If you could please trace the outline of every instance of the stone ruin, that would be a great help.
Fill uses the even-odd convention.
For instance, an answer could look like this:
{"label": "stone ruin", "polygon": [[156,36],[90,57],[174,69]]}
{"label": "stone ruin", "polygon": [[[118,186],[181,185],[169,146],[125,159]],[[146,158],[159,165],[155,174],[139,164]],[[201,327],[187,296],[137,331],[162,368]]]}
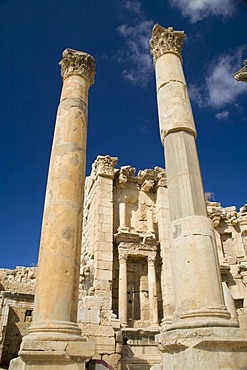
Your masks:
{"label": "stone ruin", "polygon": [[[108,156],[98,156],[92,167],[92,174],[86,178],[80,276],[78,308],[78,323],[84,334],[95,343],[95,353],[90,363],[91,368],[101,369],[101,365],[111,369],[150,369],[153,365],[161,363],[162,357],[155,339],[161,328],[172,322],[174,307],[174,297],[171,268],[169,262],[169,249],[168,228],[170,220],[166,173],[163,168],[148,169],[135,174],[135,168],[128,166],[116,168],[117,158]],[[237,212],[235,207],[221,207],[220,203],[207,201],[207,212],[214,225],[216,241],[225,301],[232,320],[238,322],[242,331],[247,329],[247,204]],[[0,346],[1,366],[8,365],[9,361],[18,355],[22,337],[27,334],[27,330],[31,322],[36,278],[36,267],[18,267],[14,270],[0,269],[1,287],[1,339]],[[121,263],[126,264],[126,281],[120,292]]]}
{"label": "stone ruin", "polygon": [[165,148],[166,170],[158,167],[137,172],[129,165],[117,168],[117,157],[98,156],[84,185],[88,88],[94,83],[94,59],[88,54],[66,49],[61,63],[64,82],[58,112],[49,172],[44,213],[38,272],[35,267],[0,270],[1,287],[0,306],[0,365],[7,367],[11,359],[10,369],[23,370],[85,369],[138,370],[195,369],[199,370],[236,369],[247,368],[247,288],[247,204],[237,211],[235,207],[221,207],[220,203],[208,201],[204,195],[195,143],[196,132],[181,63],[181,53],[185,33],[155,25],[150,43],[155,65],[161,141]]}

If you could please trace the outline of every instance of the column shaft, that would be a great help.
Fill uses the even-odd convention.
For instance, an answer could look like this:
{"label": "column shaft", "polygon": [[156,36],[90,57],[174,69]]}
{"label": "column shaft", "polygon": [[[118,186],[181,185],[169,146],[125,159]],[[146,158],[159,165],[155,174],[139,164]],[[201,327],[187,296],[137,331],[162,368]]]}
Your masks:
{"label": "column shaft", "polygon": [[170,327],[216,326],[231,326],[230,316],[224,304],[224,302],[213,226],[207,215],[203,188],[195,141],[196,131],[188,93],[181,62],[181,51],[185,32],[175,31],[171,28],[165,29],[157,24],[153,30],[153,34],[150,44],[155,63],[157,94],[161,139],[165,149],[166,169],[171,222],[169,229],[169,237],[171,249],[171,262],[174,286],[175,300],[175,323]]}
{"label": "column shaft", "polygon": [[82,227],[82,215],[86,156],[87,122],[88,90],[94,81],[94,60],[90,55],[70,49],[65,49],[61,63],[63,80],[64,80],[56,122],[48,176],[39,255],[38,270],[34,308],[33,322],[29,329],[29,335],[24,337],[20,352],[20,356],[25,365],[21,366],[22,370],[36,370],[38,362],[40,369],[51,369],[55,368],[68,369],[84,369],[86,360],[93,356],[93,345],[88,343],[86,338],[81,336],[81,331],[77,323],[77,313]]}
{"label": "column shaft", "polygon": [[158,326],[158,315],[157,296],[156,275],[154,261],[155,263],[155,257],[149,257],[148,260],[148,282],[149,294],[150,314],[150,325],[157,326]]}
{"label": "column shaft", "polygon": [[120,229],[126,229],[126,203],[122,201],[122,202],[119,203],[119,215]]}
{"label": "column shaft", "polygon": [[121,256],[120,254],[119,259],[119,315],[120,323],[122,327],[126,327],[128,322],[127,313],[128,312],[127,307],[128,302],[127,301],[127,256]]}

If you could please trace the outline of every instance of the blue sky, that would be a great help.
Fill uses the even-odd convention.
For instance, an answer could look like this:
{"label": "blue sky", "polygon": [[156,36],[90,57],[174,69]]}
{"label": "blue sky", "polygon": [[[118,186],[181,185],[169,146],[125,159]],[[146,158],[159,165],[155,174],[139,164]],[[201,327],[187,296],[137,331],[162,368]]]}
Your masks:
{"label": "blue sky", "polygon": [[247,1],[227,0],[104,0],[51,0],[0,0],[0,106],[1,138],[0,225],[1,267],[36,264],[38,251],[47,173],[57,107],[62,84],[58,63],[63,50],[68,47],[87,52],[94,56],[96,63],[95,85],[90,88],[87,160],[87,174],[90,173],[92,163],[98,154],[115,156],[119,158],[118,166],[130,164],[138,170],[157,166],[164,166],[164,157],[159,135],[154,72],[148,45],[153,25],[158,23],[165,27],[171,26],[178,30],[184,30],[187,35],[183,50],[184,69],[190,93],[198,134],[197,143],[205,191],[214,193],[215,200],[220,201],[223,206],[236,205],[239,209],[247,200],[247,168],[246,164],[247,112],[247,84],[234,81],[232,74],[242,67],[243,60],[247,58]]}

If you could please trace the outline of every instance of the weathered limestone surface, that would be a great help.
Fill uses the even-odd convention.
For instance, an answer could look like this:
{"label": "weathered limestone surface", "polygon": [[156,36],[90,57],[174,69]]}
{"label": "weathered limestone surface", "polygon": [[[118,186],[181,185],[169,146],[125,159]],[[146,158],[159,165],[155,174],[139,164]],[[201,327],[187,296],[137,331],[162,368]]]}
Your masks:
{"label": "weathered limestone surface", "polygon": [[58,109],[48,177],[40,247],[33,322],[29,329],[29,335],[24,338],[19,355],[25,364],[25,369],[35,370],[38,362],[44,368],[48,369],[58,365],[62,368],[84,368],[85,361],[93,355],[93,345],[88,343],[86,339],[80,335],[81,331],[77,323],[77,309],[80,266],[82,212],[86,154],[88,89],[94,83],[94,59],[88,54],[69,49],[63,51],[63,58],[61,62],[63,85],[60,102]]}
{"label": "weathered limestone surface", "polygon": [[[160,349],[163,353],[163,369],[228,369],[243,368],[247,366],[246,350],[247,346],[247,337],[238,329],[232,329],[238,325],[231,295],[225,283],[223,292],[214,231],[212,221],[206,217],[207,212],[195,142],[196,135],[195,126],[181,63],[181,51],[185,32],[175,31],[171,28],[165,29],[159,25],[155,25],[150,43],[155,65],[158,107],[161,139],[165,152],[168,193],[171,221],[169,229],[170,252],[174,293],[175,309],[172,324],[163,327],[165,333],[160,335]],[[227,340],[229,333],[231,337],[231,343]]]}
{"label": "weathered limestone surface", "polygon": [[[180,52],[185,34],[180,31],[175,31],[171,28],[165,29],[156,24],[153,30],[153,35],[150,43],[151,51],[154,56],[157,85],[157,93],[161,139],[165,149],[166,169],[171,220],[169,231],[169,237],[171,248],[171,256],[175,298],[175,326],[198,326],[217,325],[222,326],[232,324],[227,320],[231,317],[225,308],[220,278],[219,266],[215,248],[213,229],[211,221],[207,219],[205,200],[195,142],[196,135],[194,121],[182,68]],[[198,279],[191,279],[194,274]],[[205,283],[205,276],[209,277]],[[180,279],[175,278],[179,275]]]}
{"label": "weathered limestone surface", "polygon": [[[148,255],[156,255],[155,261],[158,315],[159,324],[164,329],[174,321],[174,292],[170,260],[170,246],[168,236],[168,228],[170,221],[166,176],[164,170],[160,169],[141,171],[140,176],[135,176],[133,167],[127,166],[115,170],[116,160],[100,156],[101,168],[104,161],[115,166],[110,171],[113,185],[109,187],[109,199],[114,199],[107,204],[112,210],[104,209],[105,220],[112,217],[113,235],[111,241],[105,242],[101,233],[103,223],[98,204],[99,195],[103,191],[100,176],[95,176],[95,169],[86,181],[85,190],[83,232],[78,311],[78,323],[84,335],[95,343],[95,352],[89,365],[93,370],[95,366],[111,366],[115,369],[125,368],[138,369],[157,369],[154,364],[161,364],[161,356],[154,338],[160,329],[149,327],[154,320],[149,321],[150,310],[148,268]],[[235,207],[222,208],[219,203],[207,201],[207,210],[214,226],[222,280],[224,285],[224,293],[225,303],[233,321],[238,322],[244,332],[247,328],[246,281],[247,271],[247,207],[243,206],[238,213]],[[18,341],[13,341],[13,329],[18,325],[21,336],[25,335],[33,316],[25,316],[27,311],[31,315],[32,306],[20,294],[18,300],[2,297],[4,302],[0,311],[1,331],[2,364],[7,363],[10,358],[17,355],[19,347]],[[12,294],[19,292],[34,293],[35,273],[36,268],[17,267],[16,270],[0,269],[0,279],[1,289],[6,291],[11,290]],[[118,248],[119,244],[128,257],[127,270],[127,320],[128,328],[121,327],[118,308],[119,290],[119,264]],[[127,200],[125,223],[133,232],[119,231],[120,219],[119,207],[123,199]],[[102,274],[102,279],[95,277],[96,257],[98,266],[106,260],[105,270],[112,268],[108,275]],[[166,340],[175,341],[171,330],[171,339],[167,333]],[[18,317],[18,323],[12,322],[11,317]],[[6,314],[8,307],[12,308],[12,313]],[[152,228],[149,216],[152,209]],[[147,245],[141,244],[145,236]],[[109,261],[113,261],[113,267],[109,266]],[[232,333],[227,331],[230,340]],[[192,350],[199,354],[200,349]],[[143,188],[150,190],[143,193]],[[160,247],[155,247],[158,240]],[[208,343],[208,333],[205,337]],[[187,348],[186,356],[190,352]],[[139,230],[139,234],[134,230]]]}

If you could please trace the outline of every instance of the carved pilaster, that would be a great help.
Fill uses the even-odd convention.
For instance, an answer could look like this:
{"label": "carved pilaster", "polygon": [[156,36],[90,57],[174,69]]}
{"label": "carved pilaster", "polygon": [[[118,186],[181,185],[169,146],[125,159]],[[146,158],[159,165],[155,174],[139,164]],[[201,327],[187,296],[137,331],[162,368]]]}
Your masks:
{"label": "carved pilaster", "polygon": [[234,78],[239,82],[247,82],[247,60],[244,60],[243,65],[244,63],[244,68],[243,66],[240,70],[233,74]]}
{"label": "carved pilaster", "polygon": [[166,28],[161,27],[160,25],[156,24],[153,29],[152,33],[152,37],[150,41],[150,51],[153,56],[154,64],[160,56],[166,53],[173,53],[177,55],[181,60],[181,53],[184,39],[185,35],[184,31],[174,31],[172,27]]}
{"label": "carved pilaster", "polygon": [[114,170],[117,163],[118,159],[117,157],[111,157],[108,155],[106,156],[97,156],[97,158],[95,162],[93,163],[92,168],[93,177],[95,178],[99,175],[112,178],[113,180],[114,176]]}
{"label": "carved pilaster", "polygon": [[90,55],[86,53],[67,48],[64,51],[62,55],[63,57],[59,64],[61,65],[61,75],[63,79],[64,79],[71,75],[80,75],[87,78],[91,87],[94,82],[95,68],[95,62],[94,58]]}

